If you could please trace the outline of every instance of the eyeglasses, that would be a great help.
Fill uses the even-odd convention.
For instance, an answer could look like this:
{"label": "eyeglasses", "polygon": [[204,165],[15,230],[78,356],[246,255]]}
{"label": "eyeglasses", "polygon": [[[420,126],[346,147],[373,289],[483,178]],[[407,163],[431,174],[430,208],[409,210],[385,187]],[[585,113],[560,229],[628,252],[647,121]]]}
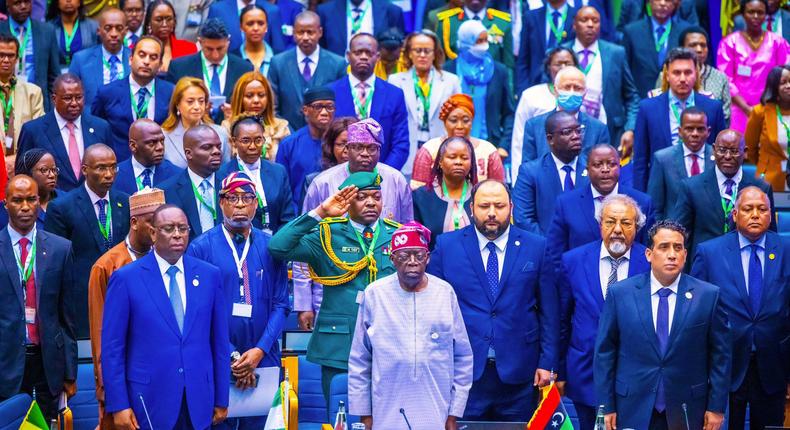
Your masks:
{"label": "eyeglasses", "polygon": [[335,104],[329,103],[322,104],[318,103],[314,103],[309,105],[309,107],[319,113],[323,110],[325,110],[329,113],[335,112],[336,108]]}
{"label": "eyeglasses", "polygon": [[60,171],[61,170],[57,167],[47,168],[43,167],[35,170],[40,173],[42,175],[47,175],[51,173],[51,174],[58,175]]}
{"label": "eyeglasses", "polygon": [[265,140],[262,136],[261,137],[249,138],[240,138],[235,140],[240,144],[245,146],[249,146],[253,145],[257,147],[258,146],[262,146]]}
{"label": "eyeglasses", "polygon": [[433,48],[414,48],[410,51],[419,56],[426,56],[431,55],[435,52]]}
{"label": "eyeglasses", "polygon": [[374,154],[380,152],[380,145],[376,144],[365,144],[353,143],[349,143],[345,146],[347,146],[348,150],[353,151],[360,152],[365,152],[365,151],[369,154]]}
{"label": "eyeglasses", "polygon": [[726,156],[737,157],[741,155],[741,149],[739,148],[724,148],[717,146],[714,145],[714,150],[716,154],[722,156]]}
{"label": "eyeglasses", "polygon": [[220,196],[225,199],[232,204],[236,204],[240,201],[246,205],[250,204],[256,200],[256,196],[253,194],[244,194],[228,193]]}
{"label": "eyeglasses", "polygon": [[7,61],[12,61],[16,59],[17,57],[17,53],[0,53],[0,61],[9,60]]}
{"label": "eyeglasses", "polygon": [[86,167],[95,170],[100,173],[117,173],[118,169],[118,168],[117,164],[113,164],[111,165],[106,165],[92,166],[86,165]]}
{"label": "eyeglasses", "polygon": [[180,234],[185,235],[190,232],[190,228],[188,225],[184,224],[177,225],[173,224],[166,225],[157,227],[159,231],[169,235],[175,233],[176,231]]}
{"label": "eyeglasses", "polygon": [[584,135],[586,127],[583,125],[579,125],[575,127],[569,127],[561,129],[554,132],[563,137],[570,137],[575,134],[580,136]]}
{"label": "eyeglasses", "polygon": [[413,257],[417,263],[421,263],[425,262],[428,257],[428,253],[422,250],[416,251],[401,250],[393,253],[392,255],[392,259],[397,262],[402,264],[409,262]]}
{"label": "eyeglasses", "polygon": [[66,96],[62,96],[58,97],[67,104],[71,104],[73,102],[81,103],[84,99],[83,95],[64,95]]}

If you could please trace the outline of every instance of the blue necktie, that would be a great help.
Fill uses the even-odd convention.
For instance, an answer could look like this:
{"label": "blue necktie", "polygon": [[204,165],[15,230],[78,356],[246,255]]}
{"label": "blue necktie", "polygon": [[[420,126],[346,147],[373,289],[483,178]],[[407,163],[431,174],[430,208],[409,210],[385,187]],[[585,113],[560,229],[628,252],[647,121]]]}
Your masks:
{"label": "blue necktie", "polygon": [[[657,56],[659,69],[662,67],[666,57],[667,51],[667,43],[661,46],[659,50]],[[656,34],[656,44],[660,40],[666,30],[665,26],[660,26],[655,30]]]}
{"label": "blue necktie", "polygon": [[113,82],[119,78],[118,75],[118,66],[120,62],[116,55],[112,55],[109,60],[110,66],[109,75],[109,82]]}
{"label": "blue necktie", "polygon": [[751,306],[753,313],[756,317],[760,309],[763,278],[763,272],[761,262],[757,252],[760,246],[756,244],[750,244],[751,252],[748,267],[748,289]]}
{"label": "blue necktie", "polygon": [[222,95],[222,91],[220,85],[220,78],[218,70],[218,65],[214,64],[212,66],[213,70],[213,74],[212,74],[210,91],[212,96],[218,96]]}
{"label": "blue necktie", "polygon": [[486,276],[492,296],[496,296],[499,280],[499,274],[497,250],[494,242],[489,241],[486,247],[488,249],[489,253],[486,266]]}
{"label": "blue necktie", "polygon": [[[554,33],[550,27],[549,31],[549,35],[548,42],[546,48],[549,49],[553,48],[558,42]],[[555,10],[552,13],[552,21],[554,25],[554,28],[560,28],[560,17],[561,15],[559,11]]]}
{"label": "blue necktie", "polygon": [[147,187],[152,188],[151,173],[151,169],[149,168],[147,168],[142,171],[143,176],[142,183],[144,187]]}
{"label": "blue necktie", "polygon": [[[99,199],[97,203],[99,207],[99,217],[98,222],[103,226],[105,226],[107,221],[107,214],[106,210],[107,200],[103,199]],[[108,250],[111,246],[112,237],[111,228],[110,231],[107,231],[107,238],[102,237],[104,244],[104,251]]]}
{"label": "blue necktie", "polygon": [[176,277],[177,273],[179,272],[179,268],[175,266],[170,266],[165,273],[169,276],[169,297],[176,321],[180,331],[183,332],[184,313],[184,309],[180,291]]}
{"label": "blue necktie", "polygon": [[572,176],[573,169],[570,165],[566,165],[561,168],[566,174],[564,180],[563,191],[566,192],[574,190],[574,184]]}
{"label": "blue necktie", "polygon": [[[656,319],[656,334],[658,338],[660,353],[665,356],[668,341],[669,331],[669,313],[668,296],[673,292],[668,288],[660,288],[657,293],[659,296],[659,301]],[[663,375],[661,375],[658,385],[655,405],[655,409],[659,412],[663,412],[666,408],[665,391],[663,381]]]}
{"label": "blue necktie", "polygon": [[135,119],[146,118],[147,116],[147,106],[144,111],[142,110],[145,102],[147,98],[148,92],[147,88],[142,87],[138,90],[137,97],[138,95],[137,104],[137,112],[139,112],[139,116]]}

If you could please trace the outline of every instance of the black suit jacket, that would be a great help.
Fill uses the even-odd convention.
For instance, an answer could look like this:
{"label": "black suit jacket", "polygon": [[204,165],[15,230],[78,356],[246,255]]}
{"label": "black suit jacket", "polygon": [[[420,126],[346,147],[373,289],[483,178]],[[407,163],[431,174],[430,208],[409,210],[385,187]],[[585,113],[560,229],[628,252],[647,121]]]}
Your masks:
{"label": "black suit jacket", "polygon": [[[90,272],[93,265],[106,251],[103,238],[98,227],[98,220],[85,186],[81,186],[50,202],[48,207],[45,225],[46,230],[59,236],[71,240],[74,252],[73,271],[75,300],[72,304],[77,312],[76,323],[77,338],[89,338],[88,311],[88,284]],[[112,220],[110,243],[111,247],[126,239],[130,227],[128,198],[127,194],[111,190],[109,196]]]}
{"label": "black suit jacket", "polygon": [[[623,44],[633,77],[640,97],[644,98],[650,90],[654,89],[658,76],[663,65],[658,64],[658,54],[655,47],[655,38],[651,18],[646,17],[629,24],[623,30]],[[690,25],[686,22],[673,17],[669,35],[667,41],[667,53],[673,48],[678,46],[680,34]]]}
{"label": "black suit jacket", "polygon": [[[167,203],[176,205],[184,211],[187,217],[190,227],[190,242],[202,233],[199,213],[195,196],[188,169],[185,169],[182,173],[163,184],[161,186],[165,193],[165,198]],[[219,197],[218,193],[221,188],[221,179],[218,171],[214,175],[215,205],[215,210],[217,215],[214,221],[215,226],[222,223],[223,215],[219,203]]]}
{"label": "black suit jacket", "polygon": [[[40,87],[42,91],[44,107],[46,111],[50,111],[52,107],[50,99],[51,90],[55,80],[60,73],[58,38],[54,28],[49,24],[31,19],[32,43],[33,41],[35,64],[35,79],[32,83]],[[11,35],[9,26],[10,18],[0,23],[0,34]]]}
{"label": "black suit jacket", "polygon": [[[320,41],[322,47],[339,55],[344,55],[348,44],[347,36],[348,32],[347,25],[347,0],[330,0],[318,5],[315,12],[319,15],[322,25],[326,28]],[[392,28],[397,28],[403,33],[405,28],[402,9],[388,0],[371,0],[370,11],[373,15],[373,31],[375,35]]]}
{"label": "black suit jacket", "polygon": [[[38,327],[42,352],[44,372],[50,392],[54,395],[62,390],[64,380],[77,380],[77,348],[74,323],[75,314],[73,304],[77,298],[72,283],[72,252],[70,242],[62,238],[38,228],[36,236],[35,282],[36,286]],[[0,397],[6,398],[18,394],[25,371],[25,340],[26,336],[24,287],[21,282],[9,233],[7,227],[0,230],[0,266],[3,270],[0,276],[0,324],[3,328],[0,338],[0,366],[3,370],[0,379]]]}

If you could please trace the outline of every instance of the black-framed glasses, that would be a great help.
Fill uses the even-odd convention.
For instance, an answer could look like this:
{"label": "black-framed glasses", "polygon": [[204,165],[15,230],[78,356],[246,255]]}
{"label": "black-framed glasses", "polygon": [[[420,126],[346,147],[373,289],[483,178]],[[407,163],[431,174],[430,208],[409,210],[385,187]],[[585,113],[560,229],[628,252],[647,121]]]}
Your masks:
{"label": "black-framed glasses", "polygon": [[586,128],[584,125],[580,125],[572,127],[568,127],[555,131],[554,133],[566,138],[574,135],[583,136],[585,132]]}
{"label": "black-framed glasses", "polygon": [[380,144],[370,144],[352,143],[348,143],[346,146],[348,150],[356,151],[361,153],[361,152],[365,151],[369,154],[374,154],[380,151]]}
{"label": "black-framed glasses", "polygon": [[258,146],[262,146],[265,141],[264,137],[260,136],[259,137],[251,138],[240,138],[236,139],[236,143],[237,142],[244,146],[249,146],[253,145],[257,147]]}
{"label": "black-framed glasses", "polygon": [[225,199],[232,204],[237,204],[240,200],[244,205],[250,204],[258,198],[253,194],[244,194],[228,193],[220,196]]}
{"label": "black-framed glasses", "polygon": [[717,155],[723,156],[727,156],[738,157],[742,152],[740,148],[724,148],[714,145],[714,148],[713,148]]}
{"label": "black-framed glasses", "polygon": [[190,226],[186,224],[178,224],[180,225],[173,224],[170,224],[157,227],[159,231],[169,235],[174,234],[176,231],[184,236],[190,232]]}
{"label": "black-framed glasses", "polygon": [[429,255],[427,251],[423,250],[400,250],[392,253],[392,259],[397,262],[402,264],[409,262],[413,257],[417,263],[421,263],[425,262]]}
{"label": "black-framed glasses", "polygon": [[331,103],[314,103],[309,105],[309,107],[317,112],[322,112],[320,111],[325,110],[330,113],[335,112],[336,108],[335,104]]}
{"label": "black-framed glasses", "polygon": [[35,170],[42,175],[47,176],[45,175],[51,174],[58,175],[60,171],[59,167],[55,167],[49,168],[43,167]]}

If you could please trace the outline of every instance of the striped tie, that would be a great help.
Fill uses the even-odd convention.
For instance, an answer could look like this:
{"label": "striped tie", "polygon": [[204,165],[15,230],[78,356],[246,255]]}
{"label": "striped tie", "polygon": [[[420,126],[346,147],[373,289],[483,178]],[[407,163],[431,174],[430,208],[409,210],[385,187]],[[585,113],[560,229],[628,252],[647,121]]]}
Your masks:
{"label": "striped tie", "polygon": [[614,283],[618,281],[617,277],[618,273],[617,272],[620,264],[627,260],[624,256],[615,259],[614,257],[609,256],[605,257],[609,260],[611,266],[611,270],[607,282],[607,290]]}

